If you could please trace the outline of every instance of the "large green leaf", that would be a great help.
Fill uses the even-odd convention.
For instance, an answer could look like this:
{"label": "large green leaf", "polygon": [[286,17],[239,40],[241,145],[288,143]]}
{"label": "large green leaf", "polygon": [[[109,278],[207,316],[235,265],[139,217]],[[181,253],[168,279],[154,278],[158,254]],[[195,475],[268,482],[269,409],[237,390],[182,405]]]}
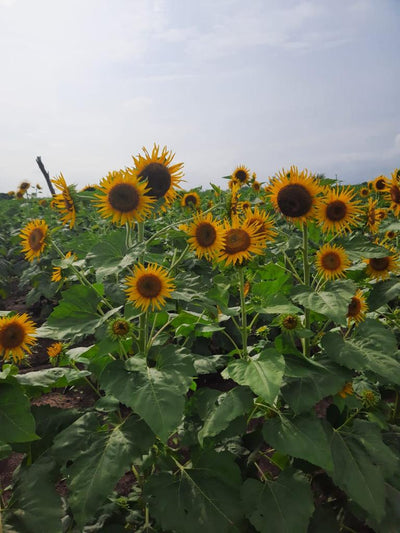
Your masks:
{"label": "large green leaf", "polygon": [[[265,296],[262,300],[262,304],[254,304],[252,305],[255,311],[259,313],[270,314],[278,314],[291,313],[295,314],[300,312],[300,308],[296,306],[287,299],[283,294],[277,292],[273,294]],[[262,284],[257,284],[254,289],[254,293],[260,294],[260,290],[263,290],[258,286]]]}
{"label": "large green leaf", "polygon": [[[100,294],[94,288],[82,285],[74,285],[62,293],[62,299],[58,306],[52,312],[45,325],[38,329],[38,333],[41,337],[45,337],[57,339],[66,339],[70,340],[76,337],[92,334],[99,325],[104,322],[105,317],[98,314],[98,308],[101,298]],[[96,286],[101,293],[102,286]]]}
{"label": "large green leaf", "polygon": [[15,442],[27,442],[35,440],[39,438],[35,433],[35,421],[30,411],[30,404],[29,400],[19,385],[8,383],[0,383],[0,440],[8,443]]}
{"label": "large green leaf", "polygon": [[339,280],[328,284],[325,291],[315,292],[312,288],[305,286],[297,286],[292,289],[292,299],[306,308],[323,315],[329,318],[339,324],[345,324],[347,320],[346,316],[348,311],[348,306],[356,290],[355,284],[350,280]]}
{"label": "large green leaf", "polygon": [[228,427],[229,423],[250,410],[253,403],[253,394],[247,387],[236,387],[228,392],[219,395],[217,399],[217,404],[212,407],[209,411],[203,427],[198,434],[198,438],[201,445],[203,445],[204,438],[215,436]]}
{"label": "large green leaf", "polygon": [[82,371],[64,367],[59,367],[57,368],[52,368],[30,372],[15,376],[16,380],[23,386],[47,388],[56,388],[65,387],[73,384],[91,374],[87,371]]}
{"label": "large green leaf", "polygon": [[231,378],[239,384],[247,386],[257,395],[262,397],[268,403],[273,403],[280,389],[285,367],[285,361],[282,355],[273,349],[265,349],[259,354],[247,359],[241,359],[232,361],[222,373],[224,378]]}
{"label": "large green leaf", "polygon": [[309,521],[314,509],[312,494],[308,481],[302,473],[289,468],[283,471],[277,479],[273,481],[267,480],[263,483],[254,479],[247,479],[242,488],[242,496],[247,516],[258,532],[263,533],[306,533]]}
{"label": "large green leaf", "polygon": [[325,469],[333,469],[332,458],[329,443],[320,420],[309,415],[301,415],[291,419],[282,415],[266,421],[263,427],[263,433],[264,439],[278,451],[291,456],[304,459]]}
{"label": "large green leaf", "polygon": [[14,528],[10,531],[21,533],[36,533],[39,531],[57,533],[61,533],[63,529],[61,520],[64,513],[61,504],[61,500],[55,489],[57,471],[55,465],[54,459],[50,457],[42,457],[28,467],[24,467],[18,472],[10,509],[6,514],[6,518],[5,525]]}
{"label": "large green leaf", "polygon": [[343,388],[344,384],[350,380],[352,376],[352,372],[346,368],[340,366],[325,357],[321,357],[316,361],[296,356],[285,355],[286,365],[286,374],[288,378],[285,385],[282,389],[283,396],[295,413],[298,414],[308,410],[312,407],[320,400],[329,395],[335,394]]}
{"label": "large green leaf", "polygon": [[[69,500],[75,520],[81,527],[85,524],[95,515],[96,511],[112,491],[115,485],[125,472],[130,469],[131,464],[147,452],[153,442],[154,438],[151,431],[143,421],[132,415],[126,421],[110,430],[98,427],[94,433],[92,427],[86,431],[82,425],[68,428],[59,434],[54,448],[58,457],[63,448],[65,458],[69,459],[69,444],[72,440],[75,444],[80,443],[81,451],[76,455],[72,446],[74,459],[71,465],[66,467],[67,480],[70,492]],[[74,434],[74,430],[79,431]]]}
{"label": "large green leaf", "polygon": [[204,453],[191,469],[181,468],[177,475],[163,472],[150,476],[144,487],[144,495],[148,502],[151,514],[163,530],[179,533],[219,533],[239,531],[238,524],[242,516],[240,497],[240,472],[231,455],[226,453],[210,452]]}
{"label": "large green leaf", "polygon": [[359,505],[378,521],[382,519],[384,515],[385,497],[385,491],[384,480],[381,468],[372,460],[359,437],[350,431],[341,431],[333,430],[330,438],[330,442],[334,466],[333,470],[327,470],[334,482],[343,490]]}
{"label": "large green leaf", "polygon": [[385,257],[387,254],[387,249],[381,246],[371,243],[370,239],[366,235],[358,234],[353,235],[349,237],[342,238],[342,242],[337,242],[343,245],[350,260],[354,262],[365,258],[378,257]]}
{"label": "large green leaf", "polygon": [[325,335],[322,340],[322,345],[329,357],[338,363],[349,368],[357,370],[369,370],[386,379],[388,381],[400,385],[400,362],[398,358],[398,352],[396,339],[392,331],[387,328],[377,320],[369,319],[358,326],[354,337],[345,340],[338,332],[330,332]]}
{"label": "large green leaf", "polygon": [[195,373],[191,358],[174,347],[167,347],[159,353],[156,367],[148,367],[144,359],[132,358],[125,364],[121,361],[115,361],[107,366],[101,376],[100,381],[102,387],[121,402],[130,407],[144,419],[158,437],[165,442],[171,433],[176,429],[182,418],[185,401],[185,397]]}
{"label": "large green leaf", "polygon": [[400,281],[396,278],[379,282],[372,286],[372,290],[370,292],[368,296],[368,307],[370,311],[376,310],[376,309],[400,296]]}

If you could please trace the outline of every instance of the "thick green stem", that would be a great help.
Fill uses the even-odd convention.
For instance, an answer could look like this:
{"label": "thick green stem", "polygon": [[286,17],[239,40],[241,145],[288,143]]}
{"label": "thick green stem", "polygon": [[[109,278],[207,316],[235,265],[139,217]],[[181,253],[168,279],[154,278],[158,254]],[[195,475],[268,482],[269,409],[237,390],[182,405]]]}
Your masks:
{"label": "thick green stem", "polygon": [[[310,267],[308,255],[308,228],[306,222],[303,225],[303,266],[304,276],[303,280],[305,286],[310,287]],[[310,340],[307,336],[307,338],[303,339],[303,355],[308,358],[310,354]],[[305,328],[310,329],[311,322],[310,321],[310,310],[305,308]]]}
{"label": "thick green stem", "polygon": [[242,346],[242,354],[245,359],[248,355],[247,350],[247,339],[248,335],[247,322],[247,317],[245,305],[245,283],[244,268],[240,266],[239,269],[239,285],[241,308],[241,324]]}
{"label": "thick green stem", "polygon": [[[139,339],[138,337],[139,350],[141,354],[146,355],[147,353],[147,345],[148,323],[148,312],[146,309],[146,312],[142,313],[139,318]],[[141,245],[144,241],[144,222],[137,222],[138,230],[138,244]],[[142,265],[144,261],[144,252],[140,255],[139,261]]]}

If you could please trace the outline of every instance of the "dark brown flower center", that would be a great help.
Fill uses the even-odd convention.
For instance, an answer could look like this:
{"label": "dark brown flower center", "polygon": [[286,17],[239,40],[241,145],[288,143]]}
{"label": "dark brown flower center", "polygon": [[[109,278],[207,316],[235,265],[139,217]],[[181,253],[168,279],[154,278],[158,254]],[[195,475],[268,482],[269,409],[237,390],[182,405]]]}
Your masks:
{"label": "dark brown flower center", "polygon": [[352,317],[356,316],[360,313],[361,309],[361,302],[359,298],[355,297],[353,297],[349,305],[348,306],[348,311],[347,316]]}
{"label": "dark brown flower center", "polygon": [[390,194],[392,202],[397,203],[395,204],[400,204],[400,190],[398,186],[397,185],[393,185],[390,190]]}
{"label": "dark brown flower center", "polygon": [[193,207],[197,205],[197,198],[195,195],[187,194],[185,198],[185,205],[189,207]]}
{"label": "dark brown flower center", "polygon": [[227,231],[225,239],[225,245],[224,250],[226,254],[233,255],[240,252],[247,251],[251,244],[250,235],[244,230],[239,228],[235,228]]}
{"label": "dark brown flower center", "polygon": [[202,247],[208,247],[214,244],[217,236],[217,233],[213,225],[207,222],[200,222],[196,228],[195,235],[197,243]]}
{"label": "dark brown flower center", "polygon": [[335,222],[342,220],[346,216],[347,212],[347,206],[342,200],[336,200],[329,203],[326,208],[326,216],[330,221]]}
{"label": "dark brown flower center", "polygon": [[153,197],[159,199],[165,196],[165,195],[169,190],[171,186],[171,175],[168,168],[164,165],[160,163],[156,162],[149,163],[140,173],[139,176],[141,178],[147,179],[148,192],[146,194]]}
{"label": "dark brown flower center", "polygon": [[132,211],[138,208],[140,200],[138,192],[136,188],[132,185],[128,183],[119,183],[113,186],[112,186],[108,194],[108,199],[110,204],[115,210],[123,213],[127,213]]}
{"label": "dark brown flower center", "polygon": [[241,169],[241,170],[236,171],[234,176],[239,182],[244,183],[247,181],[248,177],[248,176],[247,172]]}
{"label": "dark brown flower center", "polygon": [[312,206],[312,197],[309,191],[303,186],[299,184],[290,184],[283,187],[279,192],[277,196],[277,200],[278,206],[283,215],[295,218],[304,216],[309,212]]}
{"label": "dark brown flower center", "polygon": [[74,205],[72,200],[68,194],[64,192],[62,196],[63,196],[64,205],[66,210],[70,213],[74,211]]}
{"label": "dark brown flower center", "polygon": [[382,178],[378,180],[377,179],[375,186],[376,190],[382,191],[381,190],[385,189],[386,185],[386,181]]}
{"label": "dark brown flower center", "polygon": [[25,330],[20,324],[16,323],[11,323],[6,326],[0,330],[0,345],[5,349],[12,349],[20,346],[23,344],[25,336]]}
{"label": "dark brown flower center", "polygon": [[338,269],[341,265],[341,259],[338,253],[332,251],[326,253],[322,255],[321,261],[322,267],[326,270],[333,270],[331,271]]}
{"label": "dark brown flower center", "polygon": [[113,333],[119,336],[123,336],[127,334],[129,331],[129,325],[127,322],[120,320],[122,321],[116,321],[113,325],[112,327]]}
{"label": "dark brown flower center", "polygon": [[151,274],[144,274],[140,276],[137,282],[137,290],[142,297],[147,298],[153,298],[157,297],[160,293],[162,289],[162,285],[161,281],[157,275]]}
{"label": "dark brown flower center", "polygon": [[31,250],[35,251],[35,252],[40,250],[43,242],[44,234],[42,229],[40,228],[34,228],[30,233],[28,239]]}
{"label": "dark brown flower center", "polygon": [[383,257],[379,258],[372,258],[368,261],[372,269],[376,271],[383,271],[387,269],[389,265],[390,262],[389,257]]}
{"label": "dark brown flower center", "polygon": [[291,330],[296,329],[296,328],[298,324],[298,320],[296,316],[290,315],[284,318],[282,322],[283,325],[285,329]]}

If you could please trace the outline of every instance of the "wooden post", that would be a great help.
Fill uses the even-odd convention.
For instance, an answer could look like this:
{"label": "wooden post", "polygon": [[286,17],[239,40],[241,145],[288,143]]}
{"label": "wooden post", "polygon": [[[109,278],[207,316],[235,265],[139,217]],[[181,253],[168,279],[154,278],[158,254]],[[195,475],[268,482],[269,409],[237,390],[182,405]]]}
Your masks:
{"label": "wooden post", "polygon": [[55,190],[51,182],[49,174],[45,168],[42,161],[40,156],[37,156],[36,161],[41,171],[45,178],[50,191],[53,197],[56,193],[55,192]]}

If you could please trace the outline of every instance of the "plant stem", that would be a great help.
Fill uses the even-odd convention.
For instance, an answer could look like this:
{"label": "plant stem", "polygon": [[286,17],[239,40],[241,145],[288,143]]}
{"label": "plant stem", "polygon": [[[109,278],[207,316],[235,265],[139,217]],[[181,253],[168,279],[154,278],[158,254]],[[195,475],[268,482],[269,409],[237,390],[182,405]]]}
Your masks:
{"label": "plant stem", "polygon": [[239,269],[239,285],[241,308],[241,324],[242,346],[242,354],[245,359],[248,355],[247,348],[247,338],[248,334],[247,325],[247,318],[245,304],[245,295],[244,293],[245,289],[244,268],[240,266]]}
{"label": "plant stem", "polygon": [[[310,266],[308,256],[308,228],[306,222],[303,225],[303,269],[304,275],[303,282],[306,287],[310,287]],[[310,354],[310,340],[307,336],[307,338],[303,339],[303,355],[308,358]],[[305,307],[305,328],[309,330],[311,325],[310,320],[310,310]]]}

